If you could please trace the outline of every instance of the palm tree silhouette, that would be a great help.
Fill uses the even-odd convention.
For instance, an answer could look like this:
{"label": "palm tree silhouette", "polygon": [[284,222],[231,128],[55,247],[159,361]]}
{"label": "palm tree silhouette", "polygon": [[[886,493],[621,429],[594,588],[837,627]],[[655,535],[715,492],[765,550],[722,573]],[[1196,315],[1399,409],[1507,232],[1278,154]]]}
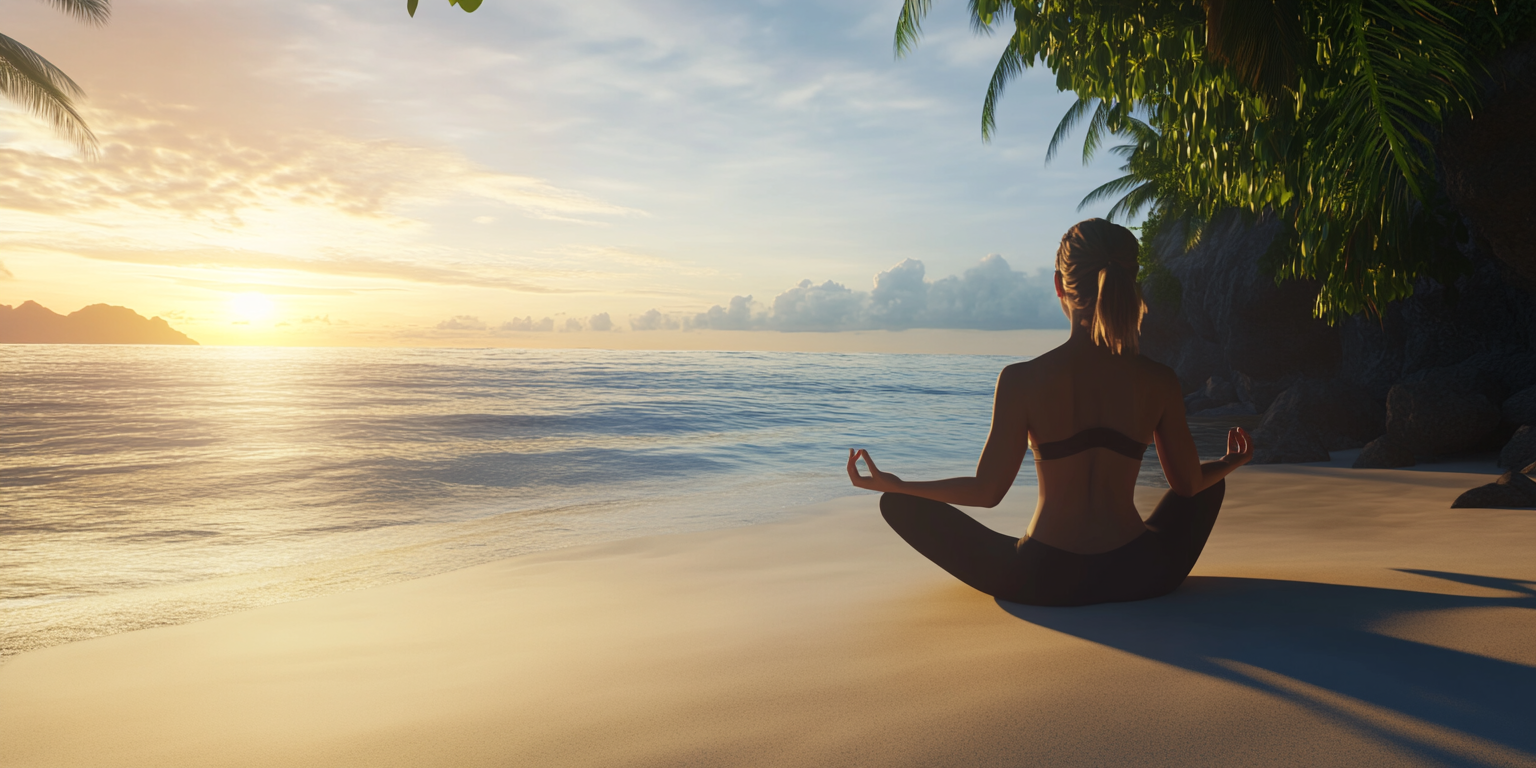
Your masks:
{"label": "palm tree silhouette", "polygon": [[[82,89],[62,71],[34,51],[10,37],[0,34],[0,93],[50,123],[60,135],[72,142],[86,157],[94,157],[98,146],[96,138],[76,109],[72,99],[84,95]],[[110,0],[47,0],[62,11],[88,24],[103,25],[110,17]]]}

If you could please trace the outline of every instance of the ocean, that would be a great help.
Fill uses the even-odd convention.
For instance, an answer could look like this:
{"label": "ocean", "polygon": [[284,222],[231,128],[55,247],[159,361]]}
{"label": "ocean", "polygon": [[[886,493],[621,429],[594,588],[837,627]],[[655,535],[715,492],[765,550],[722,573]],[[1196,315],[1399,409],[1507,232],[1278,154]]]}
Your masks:
{"label": "ocean", "polygon": [[[647,535],[747,525],[781,519],[804,505],[855,493],[843,470],[848,447],[868,447],[883,469],[918,479],[970,474],[987,434],[994,378],[1013,358],[986,356],[664,351],[393,349],[0,345],[0,656],[116,632],[189,621],[251,607],[414,578],[534,551]],[[1143,482],[1160,484],[1156,461],[1149,452]],[[1016,485],[1034,485],[1033,464],[1026,460]]]}

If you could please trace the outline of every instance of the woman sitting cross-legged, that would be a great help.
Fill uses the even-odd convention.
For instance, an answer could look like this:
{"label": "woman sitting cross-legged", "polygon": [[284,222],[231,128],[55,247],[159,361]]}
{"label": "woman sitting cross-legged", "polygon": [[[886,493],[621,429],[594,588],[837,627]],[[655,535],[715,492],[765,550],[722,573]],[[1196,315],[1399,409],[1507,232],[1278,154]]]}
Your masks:
{"label": "woman sitting cross-legged", "polygon": [[[1144,308],[1136,280],[1138,242],[1127,229],[1097,218],[1075,225],[1063,238],[1057,255],[1056,290],[1073,329],[1067,342],[1044,355],[1004,368],[997,383],[990,431],[974,477],[909,482],[878,469],[867,450],[850,450],[847,470],[855,487],[884,492],[879,505],[890,526],[916,550],[965,583],[999,599],[1032,605],[1065,606],[1146,599],[1167,594],[1179,586],[1193,567],[1213,527],[1223,499],[1226,475],[1252,458],[1252,441],[1243,429],[1230,430],[1226,457],[1201,465],[1186,419],[1180,385],[1173,371],[1138,354],[1139,327]],[[1024,538],[1018,539],[988,529],[950,504],[991,507],[999,503],[1012,485],[1027,449],[1033,449],[1039,488],[1037,508]],[[1144,522],[1134,503],[1135,484],[1146,447],[1153,442],[1170,490]],[[861,475],[858,461],[865,462],[870,475]]]}

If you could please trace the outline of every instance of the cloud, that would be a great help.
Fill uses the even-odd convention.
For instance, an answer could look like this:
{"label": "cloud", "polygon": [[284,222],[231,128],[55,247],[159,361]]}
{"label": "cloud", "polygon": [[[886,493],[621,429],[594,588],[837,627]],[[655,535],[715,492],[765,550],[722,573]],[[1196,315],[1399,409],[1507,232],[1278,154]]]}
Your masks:
{"label": "cloud", "polygon": [[238,293],[257,292],[270,295],[345,296],[355,295],[360,291],[369,289],[323,288],[255,283],[245,283],[222,281],[215,281],[176,277],[172,279],[176,284],[218,291]]}
{"label": "cloud", "polygon": [[6,268],[3,262],[0,262],[0,280],[10,280],[15,279],[14,275],[10,270]]}
{"label": "cloud", "polygon": [[830,280],[818,284],[806,279],[775,297],[766,309],[749,296],[734,296],[727,306],[718,305],[680,321],[654,309],[630,322],[634,330],[658,330],[678,327],[717,330],[839,331],[860,330],[900,330],[912,328],[998,330],[1067,327],[1055,294],[1051,272],[1045,269],[1029,274],[1013,270],[1002,256],[992,253],[961,275],[928,281],[923,263],[910,258],[875,276],[872,291],[858,291]]}
{"label": "cloud", "polygon": [[0,207],[57,216],[111,212],[156,215],[172,214],[230,229],[244,228],[249,213],[290,209],[320,209],[349,216],[397,224],[412,222],[398,212],[409,203],[443,205],[466,197],[501,203],[536,218],[595,225],[604,217],[646,216],[645,212],[615,204],[529,176],[496,172],[479,167],[458,152],[414,146],[393,140],[356,138],[318,129],[273,132],[253,141],[215,127],[188,127],[173,108],[136,104],[136,114],[97,109],[93,119],[104,127],[99,161],[8,148],[0,149]]}
{"label": "cloud", "polygon": [[[68,243],[32,238],[9,238],[0,236],[0,247],[71,254],[101,261],[162,266],[296,271],[338,277],[382,279],[441,285],[495,288],[527,293],[556,294],[586,293],[585,289],[566,289],[529,282],[510,276],[526,270],[490,265],[457,265],[452,267],[389,260],[352,257],[300,258],[250,250],[226,248],[166,249],[115,249],[72,246]],[[210,282],[209,287],[223,284]]]}
{"label": "cloud", "polygon": [[631,329],[635,331],[678,330],[681,326],[678,320],[653,308],[638,317],[631,318],[630,323]]}
{"label": "cloud", "polygon": [[436,328],[440,330],[463,331],[480,331],[487,330],[487,325],[476,316],[460,315],[437,324]]}
{"label": "cloud", "polygon": [[515,319],[502,323],[497,330],[505,332],[552,332],[554,328],[554,320],[549,317],[536,321],[531,316],[520,319]]}
{"label": "cloud", "polygon": [[608,313],[605,312],[591,316],[587,322],[588,327],[594,331],[606,332],[614,329],[614,324]]}
{"label": "cloud", "polygon": [[705,312],[699,313],[684,321],[685,327],[718,330],[747,330],[761,325],[764,319],[761,315],[754,316],[752,296],[736,296],[731,299],[728,308],[715,305]]}

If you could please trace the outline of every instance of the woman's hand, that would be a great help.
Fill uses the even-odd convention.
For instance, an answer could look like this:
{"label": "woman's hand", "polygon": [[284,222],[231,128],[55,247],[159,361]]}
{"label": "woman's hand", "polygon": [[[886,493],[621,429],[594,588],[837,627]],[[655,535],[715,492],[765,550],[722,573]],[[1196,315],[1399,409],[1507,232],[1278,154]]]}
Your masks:
{"label": "woman's hand", "polygon": [[1223,457],[1223,461],[1229,464],[1234,468],[1248,463],[1253,457],[1253,447],[1252,440],[1247,431],[1239,427],[1230,428],[1227,438],[1227,454]]}
{"label": "woman's hand", "polygon": [[[862,449],[850,449],[847,465],[848,474],[853,485],[858,488],[876,491],[894,491],[901,481],[899,477],[889,473],[880,472],[867,451]],[[862,458],[871,473],[869,477],[861,476],[857,463]]]}

